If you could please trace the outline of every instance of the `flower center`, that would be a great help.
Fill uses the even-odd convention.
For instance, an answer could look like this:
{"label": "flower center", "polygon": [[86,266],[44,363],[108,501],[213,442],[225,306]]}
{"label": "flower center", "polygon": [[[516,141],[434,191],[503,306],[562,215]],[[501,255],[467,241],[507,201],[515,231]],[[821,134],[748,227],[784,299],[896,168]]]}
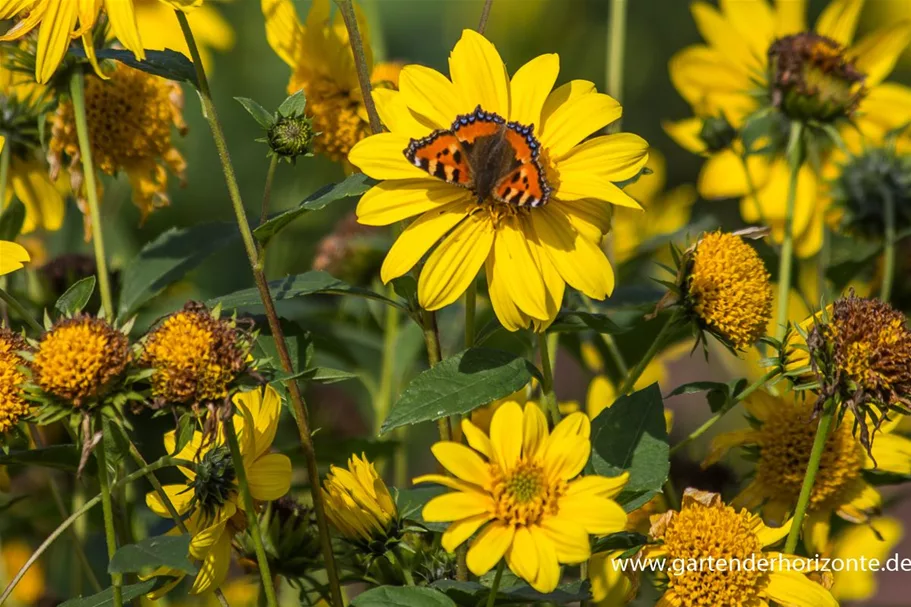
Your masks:
{"label": "flower center", "polygon": [[236,472],[229,449],[226,445],[220,445],[212,448],[205,452],[197,466],[196,475],[188,484],[193,491],[193,498],[206,517],[213,517],[219,508],[225,504],[236,491]]}
{"label": "flower center", "polygon": [[808,32],[779,38],[769,47],[770,91],[773,105],[779,108],[792,119],[801,120],[813,119],[821,121],[829,121],[850,116],[857,106],[864,93],[863,83],[865,76],[845,54],[845,50],[838,42],[826,37]]}
{"label": "flower center", "polygon": [[0,327],[0,435],[10,431],[18,422],[21,417],[29,413],[30,408],[27,402],[22,398],[21,387],[26,383],[26,377],[18,368],[26,365],[26,361],[18,354],[19,351],[28,350],[28,346],[24,339],[5,328]]}
{"label": "flower center", "polygon": [[[767,574],[754,567],[738,567],[734,561],[744,562],[761,552],[761,543],[751,527],[751,517],[745,510],[739,513],[729,506],[708,506],[697,503],[686,507],[671,519],[662,537],[669,559],[679,563],[694,564],[692,568],[668,568],[669,587],[680,600],[678,604],[691,605],[738,607],[753,606],[768,581]],[[704,565],[709,558],[727,560],[727,567],[709,567]]]}
{"label": "flower center", "polygon": [[497,465],[490,465],[493,478],[492,494],[495,504],[495,517],[506,523],[516,525],[529,525],[537,523],[546,514],[556,514],[558,499],[566,490],[566,483],[562,481],[555,485],[550,483],[540,463],[523,458],[511,471],[504,473]]}
{"label": "flower center", "polygon": [[[756,472],[757,481],[774,491],[776,496],[796,504],[808,464],[819,421],[811,421],[812,405],[808,402],[778,407],[761,427],[759,440],[760,456]],[[832,506],[840,497],[851,481],[859,477],[863,464],[863,449],[853,436],[851,424],[845,421],[832,431],[825,446],[810,500],[810,510]]]}

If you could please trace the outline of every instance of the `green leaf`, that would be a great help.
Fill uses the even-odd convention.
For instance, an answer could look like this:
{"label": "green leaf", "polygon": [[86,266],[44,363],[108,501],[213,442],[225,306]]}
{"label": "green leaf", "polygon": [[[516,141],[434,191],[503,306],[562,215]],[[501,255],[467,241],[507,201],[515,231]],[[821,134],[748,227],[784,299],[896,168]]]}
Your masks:
{"label": "green leaf", "polygon": [[639,533],[627,531],[622,531],[605,536],[597,539],[592,547],[592,553],[605,552],[611,552],[619,550],[627,550],[648,544],[648,537]]}
{"label": "green leaf", "polygon": [[[540,593],[528,585],[522,582],[510,587],[501,586],[497,593],[495,605],[560,604],[577,603],[591,598],[590,585],[588,581],[576,581],[558,586],[555,590],[549,593]],[[460,606],[471,607],[478,605],[483,605],[490,592],[490,588],[477,582],[462,582],[454,580],[440,580],[432,583],[432,587],[443,591]]]}
{"label": "green leaf", "polygon": [[137,543],[123,546],[118,550],[111,559],[108,568],[108,573],[137,573],[147,569],[162,567],[178,570],[188,574],[195,574],[197,569],[188,558],[191,536],[186,534],[179,535],[167,535],[147,538]]}
{"label": "green leaf", "polygon": [[406,489],[395,488],[397,510],[403,518],[419,524],[432,531],[443,532],[449,525],[445,523],[427,523],[422,516],[422,509],[429,500],[444,493],[448,489],[435,485]]}
{"label": "green leaf", "polygon": [[717,412],[730,402],[746,386],[746,380],[742,378],[727,383],[706,381],[700,381],[687,383],[679,386],[667,395],[667,397],[705,392],[707,400],[713,413]]}
{"label": "green leaf", "polygon": [[191,440],[197,428],[197,419],[192,413],[185,413],[179,418],[176,434],[175,449],[171,455],[175,455],[181,451]]}
{"label": "green leaf", "polygon": [[295,208],[276,214],[263,223],[254,230],[254,235],[263,247],[283,229],[296,219],[304,214],[322,209],[331,203],[350,197],[360,196],[370,189],[375,182],[362,173],[357,173],[348,177],[340,183],[327,185],[308,197]]}
{"label": "green leaf", "polygon": [[591,465],[595,473],[603,476],[614,477],[626,471],[630,474],[629,481],[616,500],[629,512],[643,505],[662,489],[669,472],[669,450],[663,402],[657,383],[627,396],[622,396],[610,407],[603,410],[592,422],[591,440],[593,449]]}
{"label": "green leaf", "polygon": [[215,252],[229,245],[239,237],[239,232],[233,223],[218,222],[199,224],[188,228],[168,230],[146,245],[130,263],[122,274],[124,281],[119,303],[119,317],[128,317],[135,313],[140,306],[197,266]]}
{"label": "green leaf", "polygon": [[[310,333],[305,330],[298,324],[280,317],[280,324],[294,373],[307,368],[312,345]],[[271,359],[272,368],[282,371],[282,365],[275,339],[271,332],[271,328],[266,318],[256,317],[257,325],[263,328],[257,339],[253,354],[258,358],[266,358]]]}
{"label": "green leaf", "polygon": [[80,280],[74,284],[65,292],[58,299],[55,304],[55,310],[60,314],[64,316],[72,316],[82,311],[89,301],[94,291],[96,283],[96,276],[90,276]]}
{"label": "green leaf", "polygon": [[[61,604],[59,607],[106,607],[114,605],[113,588],[108,588],[97,594],[83,598],[82,597],[71,599]],[[153,578],[139,583],[128,585],[122,587],[122,596],[124,603],[140,597],[150,592],[155,589],[159,582],[160,578]]]}
{"label": "green leaf", "polygon": [[306,105],[306,97],[302,89],[286,98],[278,108],[278,114],[283,117],[296,116],[303,115]]}
{"label": "green leaf", "polygon": [[240,103],[262,128],[268,130],[273,126],[275,120],[272,114],[255,101],[249,98],[241,97],[235,97],[234,99]]}
{"label": "green leaf", "polygon": [[392,408],[381,429],[382,434],[398,427],[458,414],[466,414],[476,408],[513,393],[527,384],[537,372],[533,365],[523,357],[503,351],[480,348],[473,348],[459,353],[423,372],[410,382]]}
{"label": "green leaf", "polygon": [[[132,51],[110,48],[102,48],[95,50],[98,60],[111,59],[147,73],[178,82],[183,81],[198,86],[195,68],[189,58],[178,52],[170,49],[162,50],[153,50],[145,49],[145,61],[140,61],[136,59]],[[74,55],[84,58],[86,54],[82,48],[72,47],[69,52]]]}
{"label": "green leaf", "polygon": [[552,325],[548,328],[548,332],[575,332],[589,330],[593,330],[598,333],[605,334],[619,334],[629,330],[619,326],[610,319],[606,314],[600,313],[593,313],[581,311],[566,311],[559,314]]}
{"label": "green leaf", "polygon": [[289,374],[280,374],[275,377],[268,383],[284,382],[293,379],[324,384],[331,384],[360,378],[357,374],[335,369],[319,367],[314,367],[300,372]]}
{"label": "green leaf", "polygon": [[[269,282],[269,288],[275,301],[284,301],[316,294],[339,295],[351,295],[375,300],[403,309],[402,304],[385,297],[371,290],[350,285],[324,272],[318,271],[313,271]],[[251,308],[258,308],[263,306],[257,288],[249,288],[210,300],[209,305],[221,304],[224,309]]]}
{"label": "green leaf", "polygon": [[[76,473],[82,451],[77,445],[54,445],[46,447],[4,454],[0,454],[0,465],[21,465],[46,467]],[[88,461],[84,472],[94,471],[96,467],[94,457]]]}
{"label": "green leaf", "polygon": [[[26,216],[26,210],[23,204],[19,199],[14,197],[10,203],[0,214],[0,240],[9,241],[13,241],[20,235]],[[0,206],[4,202],[0,199]]]}
{"label": "green leaf", "polygon": [[367,591],[357,596],[350,604],[354,607],[456,607],[455,603],[441,591],[426,587],[419,587],[413,586],[405,587],[381,586]]}

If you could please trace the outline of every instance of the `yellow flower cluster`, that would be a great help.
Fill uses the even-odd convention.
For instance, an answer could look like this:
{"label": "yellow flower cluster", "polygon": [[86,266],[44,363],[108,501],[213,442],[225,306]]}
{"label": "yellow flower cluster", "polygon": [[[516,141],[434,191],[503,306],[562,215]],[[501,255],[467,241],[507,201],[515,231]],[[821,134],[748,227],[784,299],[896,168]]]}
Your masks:
{"label": "yellow flower cluster", "polygon": [[30,408],[20,392],[27,376],[19,369],[28,363],[18,354],[29,349],[27,342],[20,336],[5,328],[0,327],[0,435],[9,432],[18,422],[21,418],[29,413]]}

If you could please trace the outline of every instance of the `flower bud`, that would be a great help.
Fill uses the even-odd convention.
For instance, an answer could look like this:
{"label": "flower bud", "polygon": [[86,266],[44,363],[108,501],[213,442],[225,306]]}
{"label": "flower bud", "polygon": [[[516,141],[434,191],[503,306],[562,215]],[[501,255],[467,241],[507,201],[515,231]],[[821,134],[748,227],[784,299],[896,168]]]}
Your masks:
{"label": "flower bud", "polygon": [[297,157],[311,154],[314,135],[311,120],[304,115],[294,115],[280,118],[268,129],[268,142],[272,152],[282,158],[293,160]]}

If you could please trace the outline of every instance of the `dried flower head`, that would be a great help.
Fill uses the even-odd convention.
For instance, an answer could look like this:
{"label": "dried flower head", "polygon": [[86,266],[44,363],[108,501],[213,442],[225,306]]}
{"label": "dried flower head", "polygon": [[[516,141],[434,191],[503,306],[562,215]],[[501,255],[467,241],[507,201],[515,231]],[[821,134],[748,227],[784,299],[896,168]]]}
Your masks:
{"label": "dried flower head", "polygon": [[13,429],[22,417],[28,415],[30,408],[22,394],[21,389],[27,378],[20,368],[27,366],[27,362],[18,353],[30,349],[26,341],[19,335],[4,327],[0,327],[0,435],[4,434]]}
{"label": "dried flower head", "polygon": [[77,408],[90,406],[106,395],[123,372],[130,360],[129,339],[102,318],[81,314],[74,317],[60,320],[44,335],[39,343],[32,365],[34,380],[44,392]]}

